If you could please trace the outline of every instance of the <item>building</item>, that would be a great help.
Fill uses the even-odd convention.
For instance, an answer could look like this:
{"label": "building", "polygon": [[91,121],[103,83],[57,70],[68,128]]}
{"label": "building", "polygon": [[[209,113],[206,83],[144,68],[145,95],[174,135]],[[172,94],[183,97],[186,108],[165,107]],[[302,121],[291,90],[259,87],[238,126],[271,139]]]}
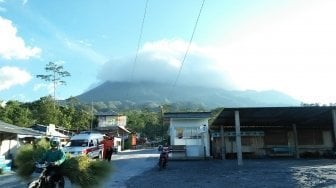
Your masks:
{"label": "building", "polygon": [[65,146],[70,140],[70,137],[74,135],[75,133],[71,131],[69,131],[62,127],[55,126],[54,124],[49,124],[48,126],[39,124],[34,124],[31,128],[34,130],[41,132],[45,136],[49,138],[57,139],[60,142],[61,146]]}
{"label": "building", "polygon": [[20,145],[20,139],[24,138],[25,137],[40,137],[44,134],[43,133],[33,130],[29,128],[21,127],[6,123],[2,121],[0,121],[0,155],[5,155],[6,157],[10,155],[15,155],[15,153],[17,149]]}
{"label": "building", "polygon": [[124,115],[122,115],[112,111],[113,112],[100,112],[96,114],[96,115],[98,122],[97,127],[95,127],[96,130],[114,137],[114,147],[119,151],[123,150],[125,147],[125,140],[129,138],[128,137],[131,132],[126,128],[127,121],[127,117]]}
{"label": "building", "polygon": [[208,120],[210,116],[210,112],[178,112],[174,113],[164,113],[164,119],[169,121],[169,131],[170,144],[172,148],[172,152],[171,155],[172,159],[193,159],[206,158],[210,157],[210,143],[208,127]]}
{"label": "building", "polygon": [[335,148],[336,112],[336,108],[331,106],[309,106],[307,107],[271,107],[249,108],[224,108],[213,121],[210,126],[211,132],[211,142],[212,140],[211,154],[216,158],[220,158],[224,159],[230,157],[237,157],[240,164],[243,157],[262,157],[285,156],[290,156],[298,158],[310,155],[314,155],[319,156],[332,154]]}

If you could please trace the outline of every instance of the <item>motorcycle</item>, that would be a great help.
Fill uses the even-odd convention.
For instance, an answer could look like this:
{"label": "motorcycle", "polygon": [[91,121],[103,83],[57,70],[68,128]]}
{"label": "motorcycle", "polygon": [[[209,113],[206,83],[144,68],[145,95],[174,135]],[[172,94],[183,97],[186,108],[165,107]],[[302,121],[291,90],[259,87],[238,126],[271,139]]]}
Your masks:
{"label": "motorcycle", "polygon": [[163,150],[160,154],[159,163],[158,162],[159,168],[159,170],[165,169],[167,165],[168,159],[168,152],[164,151]]}
{"label": "motorcycle", "polygon": [[[49,163],[35,163],[36,170],[34,171],[41,174],[34,180],[28,184],[28,188],[40,188],[53,187],[64,188],[64,178],[65,177],[61,176],[56,179],[57,178],[53,177],[56,173],[50,169],[53,166]],[[51,177],[53,178],[48,178],[48,176]]]}

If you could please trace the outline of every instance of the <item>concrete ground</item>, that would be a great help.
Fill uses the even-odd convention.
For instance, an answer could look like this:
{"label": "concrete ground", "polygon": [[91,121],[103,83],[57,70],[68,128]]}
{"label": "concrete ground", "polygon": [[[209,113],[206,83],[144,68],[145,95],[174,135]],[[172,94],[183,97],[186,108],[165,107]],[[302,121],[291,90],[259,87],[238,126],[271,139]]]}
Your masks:
{"label": "concrete ground", "polygon": [[257,188],[282,187],[286,188],[297,187],[303,188],[310,187],[336,187],[336,161],[323,159],[319,160],[295,159],[262,159],[258,160],[244,160],[243,165],[238,167],[236,160],[217,160],[195,161],[169,161],[168,168],[160,171],[156,166],[142,174],[131,178],[125,184],[130,188],[141,187],[147,188],[152,187],[168,188],[187,187],[210,187],[214,188],[233,187],[248,187]]}
{"label": "concrete ground", "polygon": [[[270,187],[275,188],[281,187],[288,188],[295,187],[295,188],[318,187],[336,187],[336,159],[320,159],[316,160],[300,159],[266,159],[244,160],[242,166],[238,166],[236,160],[215,160],[169,161],[167,168],[160,171],[157,164],[160,153],[155,149],[148,149],[146,150],[125,151],[117,154],[112,157],[111,165],[113,166],[114,170],[106,180],[102,183],[101,187],[107,188],[114,187],[143,188],[157,187],[162,188],[196,187],[197,188],[206,187],[217,188],[227,187],[231,188],[237,187],[266,188]],[[5,174],[0,176],[0,187],[13,188],[25,187],[27,183],[19,180],[15,173]],[[65,187],[78,187],[68,183]]]}

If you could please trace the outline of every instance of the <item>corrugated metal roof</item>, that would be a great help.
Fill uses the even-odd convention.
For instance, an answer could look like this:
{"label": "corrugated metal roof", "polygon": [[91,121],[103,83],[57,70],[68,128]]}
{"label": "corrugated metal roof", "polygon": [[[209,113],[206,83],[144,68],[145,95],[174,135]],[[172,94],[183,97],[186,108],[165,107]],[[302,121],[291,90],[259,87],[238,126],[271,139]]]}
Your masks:
{"label": "corrugated metal roof", "polygon": [[245,108],[224,108],[217,117],[213,120],[211,127],[213,129],[219,129],[220,126],[231,127],[235,125],[235,111],[239,111],[240,123],[242,127],[255,127],[262,126],[266,127],[268,126],[291,127],[294,123],[299,127],[329,127],[333,125],[332,118],[332,110],[336,108],[332,106],[304,106],[302,107],[267,107]]}
{"label": "corrugated metal roof", "polygon": [[211,114],[210,112],[166,112],[168,113],[164,113],[164,118],[181,118],[185,119],[202,118],[209,118]]}
{"label": "corrugated metal roof", "polygon": [[2,121],[0,121],[0,132],[12,133],[16,134],[29,135],[34,135],[38,136],[39,135],[43,135],[40,132],[33,130],[29,128],[27,128],[21,127],[6,123]]}
{"label": "corrugated metal roof", "polygon": [[121,115],[114,111],[109,111],[107,112],[98,112],[94,115],[99,116],[119,116]]}
{"label": "corrugated metal roof", "polygon": [[120,129],[124,131],[124,132],[131,133],[131,131],[130,131],[126,128],[123,126],[108,126],[104,127],[96,127],[96,129],[102,131],[115,130],[119,128]]}

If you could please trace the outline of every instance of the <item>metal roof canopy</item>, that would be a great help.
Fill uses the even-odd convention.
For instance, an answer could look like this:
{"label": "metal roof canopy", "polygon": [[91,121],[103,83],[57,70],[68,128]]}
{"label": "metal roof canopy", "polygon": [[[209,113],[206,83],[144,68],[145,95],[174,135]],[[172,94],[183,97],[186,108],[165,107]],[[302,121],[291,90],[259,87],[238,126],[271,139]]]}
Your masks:
{"label": "metal roof canopy", "polygon": [[127,133],[131,133],[131,131],[129,131],[126,127],[122,126],[107,126],[103,127],[96,127],[95,129],[99,131],[116,131],[117,129],[121,129],[122,131]]}
{"label": "metal roof canopy", "polygon": [[336,106],[304,106],[302,107],[268,107],[234,108],[227,108],[223,109],[217,117],[213,120],[211,127],[212,130],[216,130],[220,129],[220,126],[224,126],[226,128],[233,128],[235,125],[235,111],[239,111],[240,122],[241,128],[258,127],[271,127],[275,126],[280,127],[291,127],[294,123],[299,128],[325,128],[333,126],[332,114],[332,110],[336,110]]}
{"label": "metal roof canopy", "polygon": [[28,135],[33,135],[38,136],[43,134],[39,132],[31,129],[29,128],[27,128],[21,127],[6,123],[2,121],[0,121],[0,134],[1,132],[17,134]]}
{"label": "metal roof canopy", "polygon": [[185,118],[189,119],[198,118],[196,119],[201,118],[209,118],[211,114],[210,112],[167,112],[165,113],[164,114],[164,118],[180,118],[185,119]]}

